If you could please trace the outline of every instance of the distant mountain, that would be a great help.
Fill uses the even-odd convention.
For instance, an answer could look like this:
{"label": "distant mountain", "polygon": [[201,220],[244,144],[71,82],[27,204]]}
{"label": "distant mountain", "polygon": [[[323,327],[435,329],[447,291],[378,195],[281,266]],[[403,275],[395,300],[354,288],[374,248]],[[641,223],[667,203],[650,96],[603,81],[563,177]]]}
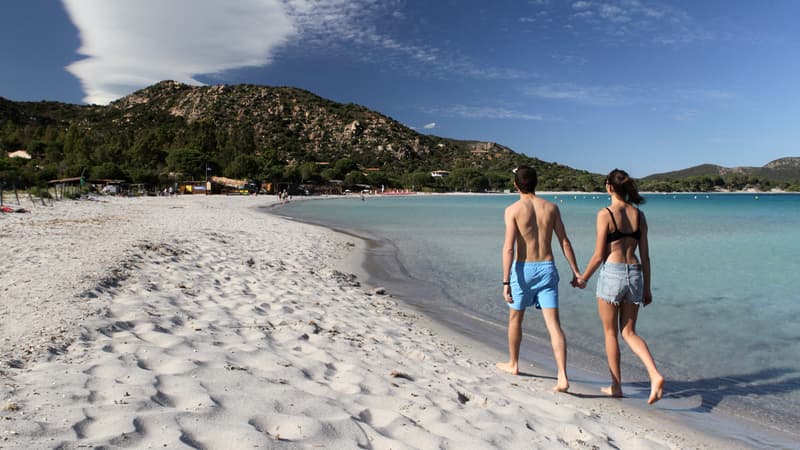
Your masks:
{"label": "distant mountain", "polygon": [[734,167],[730,168],[711,164],[705,164],[681,170],[662,173],[651,175],[642,179],[642,185],[653,190],[672,190],[667,188],[666,184],[670,183],[674,186],[690,187],[690,190],[710,190],[706,188],[735,190],[749,188],[767,190],[775,188],[797,190],[800,184],[800,157],[786,157],[772,161],[761,167]]}
{"label": "distant mountain", "polygon": [[[451,139],[418,133],[389,117],[359,105],[337,103],[298,88],[245,85],[192,86],[166,80],[103,106],[82,106],[51,102],[13,102],[0,98],[0,145],[1,150],[28,149],[40,167],[47,167],[52,176],[77,176],[86,167],[95,175],[114,175],[136,181],[151,181],[177,169],[191,172],[194,177],[203,176],[205,163],[217,174],[284,181],[309,178],[296,173],[305,165],[314,164],[332,168],[339,160],[345,166],[380,172],[400,185],[403,175],[416,172],[476,170],[510,180],[510,170],[520,164],[534,165],[549,188],[578,189],[598,188],[601,176],[520,154],[501,144]],[[329,176],[339,176],[343,173],[325,172]]]}
{"label": "distant mountain", "polygon": [[787,182],[800,180],[800,157],[786,157],[772,161],[761,167],[735,167],[731,168],[710,164],[705,164],[681,170],[655,174],[646,177],[642,180],[652,181],[675,180],[693,177],[717,177],[735,174],[746,176],[758,177],[777,182]]}
{"label": "distant mountain", "polygon": [[782,158],[772,161],[764,166],[766,168],[780,170],[793,170],[800,169],[800,157],[785,157],[787,158]]}

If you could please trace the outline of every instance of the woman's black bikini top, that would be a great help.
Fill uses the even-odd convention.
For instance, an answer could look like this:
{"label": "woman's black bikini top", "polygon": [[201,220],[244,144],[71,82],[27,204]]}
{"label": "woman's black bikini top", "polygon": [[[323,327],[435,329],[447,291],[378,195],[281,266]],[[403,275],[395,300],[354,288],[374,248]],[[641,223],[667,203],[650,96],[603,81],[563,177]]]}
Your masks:
{"label": "woman's black bikini top", "polygon": [[641,232],[639,224],[640,220],[640,213],[637,208],[637,228],[635,231],[628,233],[624,233],[619,230],[615,219],[612,211],[608,208],[606,208],[611,216],[612,221],[614,225],[614,231],[607,235],[607,244],[621,239],[627,237],[633,238],[638,241],[641,237]]}

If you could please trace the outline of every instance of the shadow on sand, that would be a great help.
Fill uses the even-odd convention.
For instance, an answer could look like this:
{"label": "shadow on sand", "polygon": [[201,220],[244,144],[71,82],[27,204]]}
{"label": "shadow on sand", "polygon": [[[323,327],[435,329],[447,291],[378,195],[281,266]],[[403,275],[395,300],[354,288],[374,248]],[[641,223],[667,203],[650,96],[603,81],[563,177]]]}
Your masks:
{"label": "shadow on sand", "polygon": [[[667,379],[665,387],[664,398],[683,399],[700,396],[700,405],[684,411],[699,412],[712,412],[726,397],[753,397],[773,395],[777,396],[793,392],[800,391],[800,377],[794,369],[786,368],[773,368],[742,375],[708,378],[689,381],[682,381]],[[622,398],[628,397],[633,398],[642,397],[646,399],[650,392],[649,380],[624,383],[623,390],[627,393]],[[566,393],[579,398],[612,398],[604,394],[590,394],[570,391]],[[520,372],[519,376],[532,378],[556,380],[556,377]],[[636,388],[639,393],[631,393],[625,386]]]}
{"label": "shadow on sand", "polygon": [[[754,372],[749,374],[721,377],[717,377],[686,381],[667,380],[665,387],[664,398],[682,399],[699,396],[701,404],[687,411],[700,412],[712,412],[725,398],[732,397],[777,396],[800,390],[800,377],[794,369],[784,368],[774,368]],[[649,393],[649,382],[632,382],[630,385]]]}

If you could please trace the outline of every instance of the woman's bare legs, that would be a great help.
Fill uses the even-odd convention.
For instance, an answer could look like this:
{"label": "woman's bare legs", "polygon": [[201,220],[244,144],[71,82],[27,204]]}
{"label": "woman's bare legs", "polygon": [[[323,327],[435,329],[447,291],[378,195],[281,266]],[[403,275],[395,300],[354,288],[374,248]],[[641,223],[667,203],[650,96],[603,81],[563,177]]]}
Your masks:
{"label": "woman's bare legs", "polygon": [[561,327],[559,317],[558,308],[543,308],[542,311],[546,326],[548,330],[554,355],[556,361],[558,374],[557,377],[557,385],[552,389],[557,392],[567,392],[569,385],[566,369],[567,349],[566,340]]}
{"label": "woman's bare legs", "polygon": [[620,363],[620,352],[618,340],[619,315],[619,307],[598,298],[598,313],[602,323],[605,340],[605,346],[609,369],[611,374],[612,381],[612,385],[601,389],[605,393],[613,397],[622,397]]}
{"label": "woman's bare legs", "polygon": [[519,359],[519,351],[522,338],[522,324],[524,317],[525,310],[516,310],[509,307],[508,344],[509,342],[509,362],[505,363],[496,362],[496,367],[506,372],[516,375],[519,373],[518,365]]}
{"label": "woman's bare legs", "polygon": [[648,372],[651,383],[651,393],[647,403],[652,404],[663,398],[663,391],[664,379],[657,369],[655,362],[646,343],[641,337],[636,334],[635,327],[639,306],[634,304],[624,303],[620,306],[620,316],[619,325],[623,338],[631,349],[640,359]]}

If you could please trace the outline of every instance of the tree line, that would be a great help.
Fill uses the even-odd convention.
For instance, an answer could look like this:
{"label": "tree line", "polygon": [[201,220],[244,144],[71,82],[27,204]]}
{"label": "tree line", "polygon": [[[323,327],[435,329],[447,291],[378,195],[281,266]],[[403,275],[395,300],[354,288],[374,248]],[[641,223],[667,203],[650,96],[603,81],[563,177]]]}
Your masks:
{"label": "tree line", "polygon": [[[155,113],[138,118],[138,126],[125,125],[118,117],[107,117],[102,110],[85,112],[81,120],[75,120],[74,106],[63,113],[72,120],[60,120],[51,111],[51,119],[25,123],[8,119],[0,123],[0,181],[7,186],[44,188],[50,180],[84,175],[88,178],[124,180],[131,183],[140,183],[157,190],[176,181],[202,180],[211,175],[262,182],[320,185],[336,180],[348,185],[367,185],[378,188],[439,192],[472,192],[503,191],[513,189],[513,168],[522,164],[534,166],[540,174],[539,190],[604,192],[603,176],[510,152],[494,159],[482,159],[471,156],[454,141],[437,138],[443,149],[438,153],[404,159],[363,149],[334,149],[310,151],[300,138],[290,134],[272,134],[269,146],[259,142],[252,127],[221,126],[203,121],[188,123],[182,119]],[[674,179],[644,179],[639,182],[639,190],[662,192],[706,192],[743,189],[800,191],[800,184],[792,181],[777,181],[765,176],[732,173],[724,175],[692,176]],[[6,153],[25,149],[32,159],[8,158]],[[431,177],[433,170],[449,170],[448,177]]]}

